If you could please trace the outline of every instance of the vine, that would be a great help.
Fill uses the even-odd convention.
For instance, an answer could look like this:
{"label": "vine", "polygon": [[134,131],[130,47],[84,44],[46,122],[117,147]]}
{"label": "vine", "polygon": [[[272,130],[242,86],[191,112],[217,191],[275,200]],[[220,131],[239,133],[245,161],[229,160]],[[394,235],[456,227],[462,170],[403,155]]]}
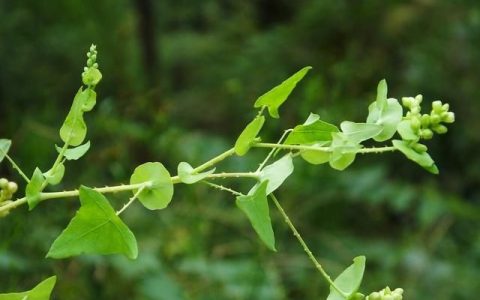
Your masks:
{"label": "vine", "polygon": [[[438,169],[422,141],[447,132],[446,124],[453,123],[455,119],[454,113],[449,111],[449,105],[435,100],[429,113],[421,113],[422,96],[403,97],[401,104],[396,98],[387,98],[387,84],[384,79],[378,84],[376,100],[369,105],[366,121],[361,123],[344,120],[339,127],[321,120],[320,115],[310,114],[305,122],[285,131],[277,142],[262,142],[259,135],[268,116],[278,120],[280,107],[312,67],[305,67],[257,99],[253,106],[259,111],[237,138],[233,147],[200,165],[195,168],[186,162],[179,162],[176,176],[171,176],[169,171],[159,162],[147,162],[137,167],[132,174],[128,184],[94,188],[83,186],[77,189],[59,192],[46,192],[45,188],[61,183],[69,160],[77,160],[87,153],[91,146],[89,141],[85,142],[87,128],[83,116],[94,108],[96,101],[95,88],[102,78],[97,61],[97,49],[93,44],[87,54],[87,63],[82,74],[82,85],[75,96],[70,110],[59,132],[63,147],[55,146],[58,154],[50,169],[45,172],[37,168],[29,178],[8,154],[12,143],[7,139],[0,139],[0,162],[6,159],[26,183],[24,197],[14,197],[19,188],[16,183],[5,178],[0,178],[0,216],[5,217],[14,209],[26,204],[31,211],[46,200],[79,197],[80,207],[68,225],[52,244],[46,256],[57,259],[84,254],[122,254],[133,260],[138,256],[137,242],[134,235],[119,216],[137,200],[148,210],[157,210],[166,208],[172,200],[175,184],[190,184],[203,183],[213,188],[230,193],[236,197],[236,206],[244,213],[261,241],[272,251],[276,251],[274,233],[270,217],[269,198],[277,209],[314,266],[330,287],[330,293],[326,300],[355,299],[379,300],[402,299],[403,290],[399,288],[392,290],[388,287],[367,296],[359,292],[365,268],[366,257],[362,256],[355,257],[352,264],[333,280],[316,258],[296,228],[274,193],[294,171],[293,159],[298,157],[314,165],[327,163],[336,170],[343,170],[353,163],[357,154],[374,154],[398,151],[431,173],[438,174]],[[271,149],[255,171],[247,172],[216,172],[215,165],[232,156],[245,156],[252,148]],[[53,275],[28,292],[3,294],[4,299],[48,299],[57,279]],[[215,182],[220,179],[233,178],[256,180],[253,186],[246,194]],[[120,210],[115,211],[104,194],[131,191],[131,195]],[[365,147],[363,143],[370,140],[383,143],[377,146]],[[281,158],[275,158],[280,151],[286,152]]]}

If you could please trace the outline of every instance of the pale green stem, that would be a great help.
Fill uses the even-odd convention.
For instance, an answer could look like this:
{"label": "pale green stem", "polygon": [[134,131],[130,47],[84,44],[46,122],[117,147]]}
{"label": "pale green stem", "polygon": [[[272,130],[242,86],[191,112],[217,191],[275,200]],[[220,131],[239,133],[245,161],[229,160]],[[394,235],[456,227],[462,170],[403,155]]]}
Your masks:
{"label": "pale green stem", "polygon": [[273,193],[270,196],[280,213],[283,217],[286,223],[289,227],[293,233],[293,234],[297,239],[312,262],[316,268],[330,285],[339,293],[345,298],[349,296],[339,288],[336,285],[332,280],[315,257],[295,227],[286,213]]}
{"label": "pale green stem", "polygon": [[[61,162],[65,152],[68,148],[68,143],[69,142],[65,143],[57,157],[51,169],[49,170],[52,170],[52,174],[54,174],[56,169]],[[42,184],[41,190],[42,190],[48,185],[48,181],[45,180]]]}
{"label": "pale green stem", "polygon": [[232,148],[215,157],[201,165],[193,169],[192,173],[194,174],[202,171],[214,165],[228,157],[234,155],[235,153],[234,148]]}
{"label": "pale green stem", "polygon": [[230,188],[207,181],[201,181],[204,183],[210,186],[219,190],[225,191],[230,193],[236,196],[243,196],[243,194],[237,191]]}
{"label": "pale green stem", "polygon": [[[271,143],[257,143],[252,145],[252,147],[265,148],[269,148],[289,150],[308,151],[333,152],[333,147],[324,147],[305,145],[290,145]],[[392,146],[386,146],[384,147],[380,147],[362,148],[354,152],[357,153],[380,153],[398,150]]]}
{"label": "pale green stem", "polygon": [[143,185],[143,186],[139,188],[135,194],[130,198],[128,203],[127,203],[118,211],[117,211],[116,215],[118,216],[124,211],[138,198],[139,194],[143,191],[146,186],[147,185]]}
{"label": "pale green stem", "polygon": [[15,162],[8,154],[4,153],[5,155],[5,156],[10,163],[14,169],[16,169],[23,179],[28,183],[30,182],[30,180],[21,169]]}
{"label": "pale green stem", "polygon": [[[274,148],[272,148],[270,152],[269,152],[267,156],[262,163],[258,167],[256,172],[259,172],[265,165],[272,156],[278,149]],[[287,129],[289,130],[285,130],[284,132],[277,142],[277,144],[283,143],[282,142],[284,138],[285,138],[288,133],[292,131],[292,129]]]}

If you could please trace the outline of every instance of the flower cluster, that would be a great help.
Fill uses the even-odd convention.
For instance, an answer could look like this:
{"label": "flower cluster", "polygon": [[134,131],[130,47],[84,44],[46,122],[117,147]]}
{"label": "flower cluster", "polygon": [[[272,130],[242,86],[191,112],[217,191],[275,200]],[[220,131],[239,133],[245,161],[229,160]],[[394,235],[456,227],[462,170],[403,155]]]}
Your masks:
{"label": "flower cluster", "polygon": [[403,292],[404,292],[402,288],[396,288],[396,289],[392,291],[389,287],[387,287],[382,290],[378,292],[374,292],[367,296],[365,300],[402,300],[403,298]]}
{"label": "flower cluster", "polygon": [[1,202],[12,199],[13,194],[18,190],[18,186],[15,182],[9,181],[5,178],[0,178],[0,202]]}
{"label": "flower cluster", "polygon": [[84,71],[82,74],[82,80],[84,84],[90,87],[96,86],[100,81],[102,79],[102,75],[100,71],[98,69],[99,66],[97,62],[96,63],[97,57],[97,53],[96,46],[92,44],[90,48],[90,50],[87,54],[87,65],[88,66],[84,67]]}

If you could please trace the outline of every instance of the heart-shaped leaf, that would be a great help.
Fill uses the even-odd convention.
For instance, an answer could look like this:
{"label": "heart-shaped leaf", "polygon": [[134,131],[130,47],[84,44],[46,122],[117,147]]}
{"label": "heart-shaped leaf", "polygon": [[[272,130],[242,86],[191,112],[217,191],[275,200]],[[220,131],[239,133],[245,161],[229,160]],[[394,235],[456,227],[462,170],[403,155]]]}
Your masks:
{"label": "heart-shaped leaf", "polygon": [[12,293],[0,294],[0,300],[48,300],[55,285],[56,281],[56,276],[51,276],[40,283],[29,291],[24,292]]}
{"label": "heart-shaped leaf", "polygon": [[267,166],[261,170],[259,178],[261,182],[268,181],[268,184],[266,188],[266,193],[267,195],[271,193],[277,189],[294,170],[291,154],[289,153],[273,163]]}
{"label": "heart-shaped leaf", "polygon": [[135,259],[138,254],[137,243],[134,235],[130,230],[116,214],[106,198],[100,193],[92,189],[82,186],[79,193],[81,205],[75,216],[70,222],[67,227],[53,243],[46,257],[57,258],[62,258],[84,254],[123,254],[131,259]]}
{"label": "heart-shaped leaf", "polygon": [[320,120],[318,115],[310,114],[310,115],[306,122],[302,125],[297,125],[290,133],[284,143],[287,144],[303,144],[303,145],[333,140],[332,139],[331,133],[340,131],[336,126],[326,122]]}
{"label": "heart-shaped leaf", "polygon": [[[358,256],[353,259],[354,263],[344,270],[334,281],[335,286],[348,295],[348,297],[356,293],[360,286],[363,279],[364,272],[366,259],[365,256]],[[330,287],[330,293],[327,300],[345,300],[345,298],[340,294],[332,287]]]}
{"label": "heart-shaped leaf", "polygon": [[382,126],[382,129],[380,133],[373,137],[374,140],[379,142],[388,140],[394,135],[397,130],[398,125],[402,119],[403,113],[403,109],[398,100],[393,98],[389,98],[383,106],[383,109],[379,106],[378,102],[373,102],[369,107],[369,114],[367,118],[367,123],[370,123]]}
{"label": "heart-shaped leaf", "polygon": [[296,86],[299,81],[303,79],[306,74],[312,67],[308,66],[303,68],[284,81],[279,85],[275,87],[257,99],[254,105],[255,108],[267,106],[270,116],[274,118],[279,118],[278,109],[286,100]]}
{"label": "heart-shaped leaf", "polygon": [[236,197],[236,204],[246,215],[255,231],[268,248],[276,252],[275,245],[275,239],[270,216],[266,189],[269,181],[264,181],[252,189],[248,195],[240,196]]}
{"label": "heart-shaped leaf", "polygon": [[234,148],[236,155],[242,156],[246,154],[250,148],[255,139],[262,128],[265,121],[265,116],[258,116],[248,124],[239,136],[236,141]]}
{"label": "heart-shaped leaf", "polygon": [[[152,182],[151,186],[146,188],[139,194],[138,198],[140,201],[146,208],[151,210],[162,209],[168,206],[173,196],[173,184],[168,170],[159,162],[149,162],[141,165],[136,168],[133,173],[130,180],[130,184],[138,184],[146,182]],[[134,190],[133,192],[135,195],[138,190]]]}
{"label": "heart-shaped leaf", "polygon": [[215,171],[215,168],[205,172],[201,173],[193,173],[194,168],[189,164],[185,162],[181,162],[178,166],[178,175],[180,179],[183,183],[190,184],[192,184],[202,180]]}
{"label": "heart-shaped leaf", "polygon": [[342,133],[332,133],[333,140],[331,145],[332,151],[329,162],[330,166],[334,169],[339,170],[343,170],[353,163],[355,159],[357,151],[361,148],[361,145],[351,140],[346,134]]}

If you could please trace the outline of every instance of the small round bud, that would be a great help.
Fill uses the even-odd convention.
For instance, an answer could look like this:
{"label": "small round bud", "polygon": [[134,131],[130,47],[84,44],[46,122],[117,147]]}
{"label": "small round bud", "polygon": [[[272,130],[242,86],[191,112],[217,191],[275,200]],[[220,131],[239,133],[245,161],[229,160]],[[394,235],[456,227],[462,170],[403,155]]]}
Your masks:
{"label": "small round bud", "polygon": [[433,136],[433,131],[429,129],[424,129],[420,131],[420,136],[424,139],[431,139]]}
{"label": "small round bud", "polygon": [[442,108],[442,102],[438,100],[437,101],[433,101],[432,104],[432,111],[436,112],[437,113],[441,113],[443,111]]}
{"label": "small round bud", "polygon": [[87,58],[90,58],[92,54],[90,53],[92,52],[87,52],[86,56],[87,54]]}
{"label": "small round bud", "polygon": [[441,120],[440,116],[438,114],[434,113],[430,115],[430,120],[431,124],[438,124]]}
{"label": "small round bud", "polygon": [[88,60],[87,58],[87,66],[90,67],[91,67],[94,62],[90,57]]}
{"label": "small round bud", "polygon": [[349,299],[354,300],[361,300],[365,299],[365,296],[361,293],[358,292],[349,297]]}
{"label": "small round bud", "polygon": [[413,116],[415,117],[412,117],[410,122],[411,126],[411,128],[416,132],[419,128],[420,130],[421,124],[421,122],[419,117]]}
{"label": "small round bud", "polygon": [[410,108],[412,105],[414,98],[410,97],[403,97],[402,99],[402,103],[404,107]]}
{"label": "small round bud", "polygon": [[395,294],[402,295],[404,291],[402,288],[401,288],[397,288],[393,291]]}
{"label": "small round bud", "polygon": [[85,85],[90,86],[94,86],[98,84],[102,78],[102,74],[101,73],[98,69],[94,68],[89,68],[87,72],[82,73],[82,80]]}
{"label": "small round bud", "polygon": [[431,122],[430,117],[431,116],[427,114],[423,114],[421,117],[421,123],[423,127],[429,127],[429,126]]}
{"label": "small round bud", "polygon": [[415,99],[416,103],[419,104],[423,101],[423,95],[420,94],[416,96]]}
{"label": "small round bud", "polygon": [[0,189],[4,189],[6,188],[8,184],[8,180],[5,178],[0,178]]}
{"label": "small round bud", "polygon": [[18,189],[18,185],[14,182],[9,182],[8,185],[8,187],[7,187],[11,194],[14,194]]}
{"label": "small round bud", "polygon": [[447,111],[449,110],[449,105],[450,104],[446,103],[442,105],[442,110],[446,112]]}
{"label": "small round bud", "polygon": [[373,292],[368,296],[368,300],[381,300],[382,298],[381,294],[378,292]]}
{"label": "small round bud", "polygon": [[449,129],[445,126],[440,124],[432,128],[432,130],[438,134],[443,134],[447,132],[448,130]]}
{"label": "small round bud", "polygon": [[98,69],[99,66],[98,63],[94,63],[93,65],[93,69],[94,68]]}
{"label": "small round bud", "polygon": [[425,152],[429,149],[428,148],[426,145],[417,143],[418,144],[413,145],[413,148],[416,152],[421,153]]}
{"label": "small round bud", "polygon": [[446,115],[442,116],[442,118],[443,122],[448,123],[453,123],[455,120],[455,114],[452,112],[447,112]]}
{"label": "small round bud", "polygon": [[96,61],[97,57],[97,56],[98,55],[95,54],[91,55],[90,59],[94,62]]}

